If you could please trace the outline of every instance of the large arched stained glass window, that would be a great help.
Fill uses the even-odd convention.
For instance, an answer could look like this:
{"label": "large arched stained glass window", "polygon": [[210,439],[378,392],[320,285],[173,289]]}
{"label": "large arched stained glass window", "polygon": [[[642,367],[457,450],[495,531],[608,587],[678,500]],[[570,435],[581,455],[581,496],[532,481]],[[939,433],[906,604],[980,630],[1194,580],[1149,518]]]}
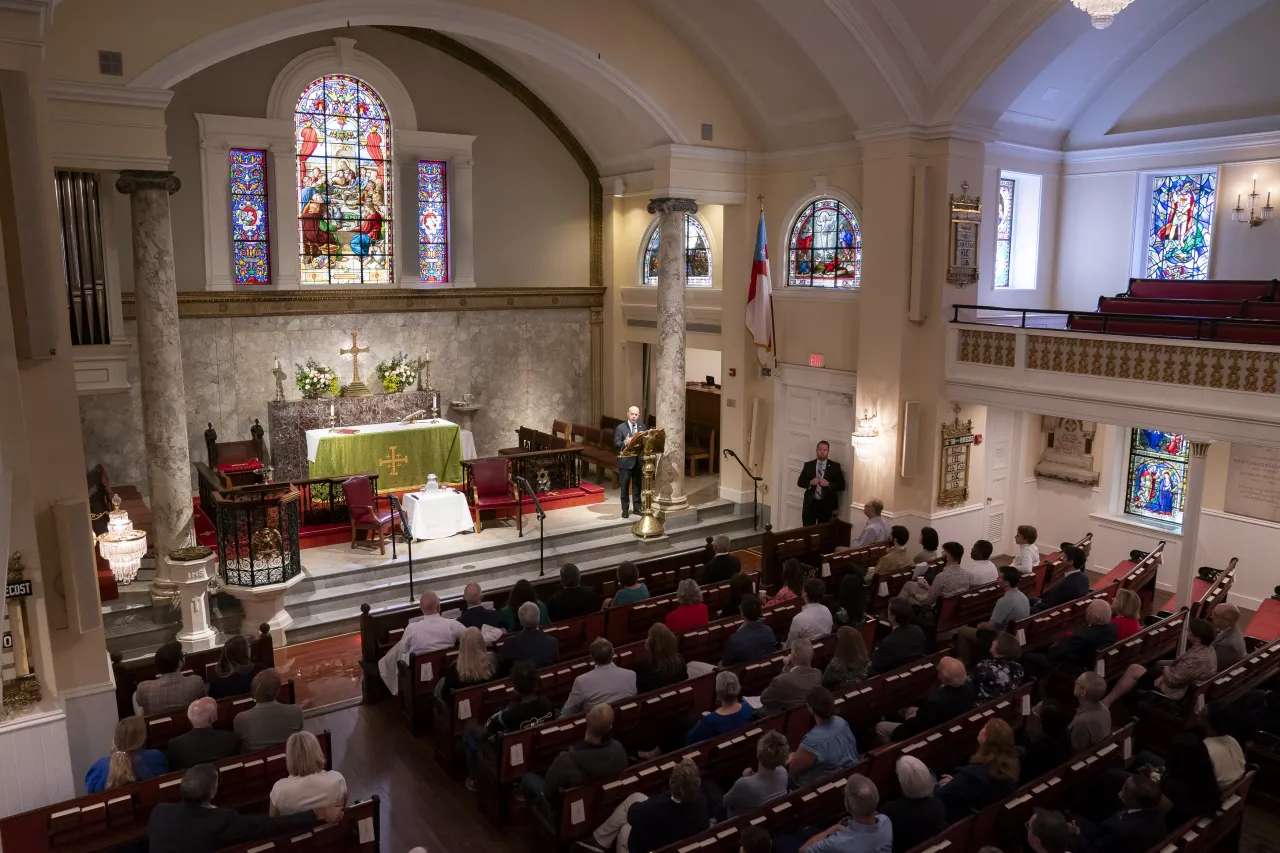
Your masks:
{"label": "large arched stained glass window", "polygon": [[1182,521],[1188,464],[1188,443],[1184,435],[1136,428],[1132,433],[1125,504],[1126,513],[1181,525]]}
{"label": "large arched stained glass window", "polygon": [[862,245],[859,225],[852,211],[835,198],[822,198],[811,203],[801,211],[792,228],[789,243],[788,286],[807,286],[852,289],[860,286]]}
{"label": "large arched stained glass window", "polygon": [[309,85],[298,99],[295,115],[295,138],[297,143],[301,279],[302,284],[360,285],[393,282],[392,164],[390,116],[383,101],[369,85],[349,75],[327,75]]}
{"label": "large arched stained glass window", "polygon": [[[707,236],[699,220],[691,214],[685,214],[685,241],[686,263],[685,267],[687,287],[712,287],[712,259]],[[645,242],[646,248],[643,261],[642,279],[643,285],[654,286],[658,285],[659,269],[659,241],[658,224],[655,220],[649,231]]]}

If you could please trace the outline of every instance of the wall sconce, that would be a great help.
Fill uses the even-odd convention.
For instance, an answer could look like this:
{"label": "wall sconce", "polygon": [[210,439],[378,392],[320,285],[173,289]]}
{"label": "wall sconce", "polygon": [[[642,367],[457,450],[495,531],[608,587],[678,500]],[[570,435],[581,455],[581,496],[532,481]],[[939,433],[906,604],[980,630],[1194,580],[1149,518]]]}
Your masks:
{"label": "wall sconce", "polygon": [[140,567],[141,560],[147,549],[145,532],[134,530],[127,511],[120,509],[121,500],[118,494],[112,497],[113,510],[109,514],[108,527],[107,532],[96,537],[100,554],[109,564],[116,581],[122,585],[130,584],[135,578]]}
{"label": "wall sconce", "polygon": [[1237,205],[1233,212],[1233,220],[1242,223],[1248,223],[1251,228],[1260,226],[1272,217],[1273,209],[1271,202],[1271,190],[1268,189],[1266,205],[1259,210],[1257,206],[1260,195],[1257,190],[1257,175],[1253,174],[1253,190],[1247,195],[1251,199],[1247,215],[1242,205],[1242,193],[1238,193]]}
{"label": "wall sconce", "polygon": [[613,181],[613,196],[616,198],[622,198],[625,192],[625,180],[621,177],[615,177]]}
{"label": "wall sconce", "polygon": [[857,428],[851,435],[852,444],[859,448],[864,448],[873,440],[879,436],[878,421],[878,413],[872,413],[864,407],[864,415],[859,419]]}

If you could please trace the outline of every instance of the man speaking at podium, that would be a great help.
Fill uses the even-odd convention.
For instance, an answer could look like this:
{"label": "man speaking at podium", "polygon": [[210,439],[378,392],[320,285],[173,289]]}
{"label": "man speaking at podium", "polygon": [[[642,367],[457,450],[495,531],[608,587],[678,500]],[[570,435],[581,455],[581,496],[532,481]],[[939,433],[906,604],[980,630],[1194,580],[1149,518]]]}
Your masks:
{"label": "man speaking at podium", "polygon": [[[629,518],[630,506],[632,503],[637,512],[641,511],[642,471],[643,461],[635,456],[618,456],[619,472],[619,484],[622,513],[622,518]],[[645,431],[644,425],[640,423],[640,410],[634,405],[627,410],[627,421],[615,427],[614,448],[621,452],[635,435]]]}

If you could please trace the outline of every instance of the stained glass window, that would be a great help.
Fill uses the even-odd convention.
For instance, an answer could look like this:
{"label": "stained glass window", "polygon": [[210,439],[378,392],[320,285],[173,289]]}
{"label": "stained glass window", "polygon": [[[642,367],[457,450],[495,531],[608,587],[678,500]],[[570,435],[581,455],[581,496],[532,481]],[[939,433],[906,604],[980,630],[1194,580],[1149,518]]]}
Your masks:
{"label": "stained glass window", "polygon": [[390,116],[380,96],[364,82],[347,75],[328,75],[312,83],[301,94],[294,114],[298,162],[301,283],[349,286],[393,281],[392,164]]}
{"label": "stained glass window", "polygon": [[1157,176],[1153,179],[1152,210],[1148,231],[1146,274],[1147,278],[1206,280],[1209,274],[1209,260],[1212,218],[1215,206],[1217,178],[1216,173],[1199,173]]}
{"label": "stained glass window", "polygon": [[803,208],[790,232],[788,286],[809,286],[856,289],[860,284],[861,253],[862,249],[859,223],[851,210],[836,199],[823,197]]}
{"label": "stained glass window", "polygon": [[232,148],[229,153],[234,280],[237,285],[270,284],[270,251],[266,161],[266,151]]}
{"label": "stained glass window", "polygon": [[999,181],[999,202],[996,237],[996,251],[994,277],[994,287],[999,288],[1006,288],[1010,286],[1010,277],[1012,254],[1012,239],[1015,191],[1016,183],[1014,179],[1002,177]]}
{"label": "stained glass window", "polygon": [[[686,287],[712,287],[712,265],[710,249],[706,234],[701,224],[696,217],[685,213]],[[645,285],[654,286],[658,285],[659,269],[659,240],[658,223],[655,221],[647,237],[643,265],[642,281]]]}
{"label": "stained glass window", "polygon": [[448,228],[447,163],[442,161],[418,161],[418,215],[420,278],[422,282],[444,283],[449,281]]}
{"label": "stained glass window", "polygon": [[1132,433],[1128,467],[1128,476],[1125,509],[1126,513],[1173,523],[1178,525],[1182,524],[1188,462],[1188,443],[1184,435],[1136,428]]}

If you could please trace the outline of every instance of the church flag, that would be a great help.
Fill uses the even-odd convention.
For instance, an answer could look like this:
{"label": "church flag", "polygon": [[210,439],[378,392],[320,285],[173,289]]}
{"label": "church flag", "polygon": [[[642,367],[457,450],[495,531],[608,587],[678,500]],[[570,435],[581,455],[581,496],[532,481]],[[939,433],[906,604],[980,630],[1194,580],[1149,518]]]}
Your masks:
{"label": "church flag", "polygon": [[762,208],[759,222],[746,307],[745,325],[751,335],[756,346],[756,353],[762,365],[767,365],[772,346],[771,302],[771,287],[769,275],[766,228],[764,213]]}

